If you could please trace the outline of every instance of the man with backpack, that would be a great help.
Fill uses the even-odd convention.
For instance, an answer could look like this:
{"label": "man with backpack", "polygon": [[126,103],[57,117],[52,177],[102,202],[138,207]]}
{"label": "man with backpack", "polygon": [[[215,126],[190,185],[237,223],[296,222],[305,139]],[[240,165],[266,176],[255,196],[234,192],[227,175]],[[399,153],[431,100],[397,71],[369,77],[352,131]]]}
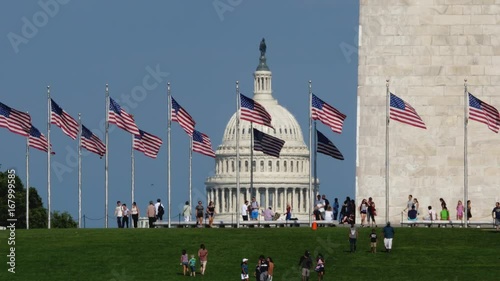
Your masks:
{"label": "man with backpack", "polygon": [[155,203],[156,217],[156,221],[162,221],[163,216],[165,211],[164,208],[163,204],[161,203],[161,199],[158,198],[156,204]]}
{"label": "man with backpack", "polygon": [[310,269],[312,265],[312,259],[311,259],[309,251],[306,250],[304,255],[300,257],[299,264],[301,266],[302,272],[302,281],[308,281],[310,276]]}

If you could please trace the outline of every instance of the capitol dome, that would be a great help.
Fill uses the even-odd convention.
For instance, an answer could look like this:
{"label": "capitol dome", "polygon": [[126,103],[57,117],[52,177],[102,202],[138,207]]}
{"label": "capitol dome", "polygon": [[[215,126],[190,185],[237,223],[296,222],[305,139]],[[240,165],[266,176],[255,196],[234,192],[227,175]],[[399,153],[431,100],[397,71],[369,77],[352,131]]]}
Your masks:
{"label": "capitol dome", "polygon": [[[238,114],[234,113],[227,124],[222,141],[216,151],[215,175],[206,180],[207,202],[213,201],[216,207],[217,219],[229,222],[234,222],[241,219],[241,206],[246,200],[250,201],[255,196],[261,210],[271,207],[273,211],[282,214],[286,213],[286,205],[290,204],[292,208],[292,217],[307,220],[310,206],[309,193],[309,150],[304,141],[302,131],[295,117],[272,96],[272,73],[266,64],[265,50],[261,54],[258,67],[254,73],[254,94],[252,98],[263,106],[272,117],[272,128],[243,120],[239,121],[239,149],[237,149],[237,121]],[[285,141],[279,158],[267,155],[259,151],[251,151],[252,126],[256,129]],[[239,176],[236,169],[237,156],[237,150],[239,150]],[[237,195],[238,175],[239,177],[239,197]],[[249,167],[252,160],[253,170]]]}

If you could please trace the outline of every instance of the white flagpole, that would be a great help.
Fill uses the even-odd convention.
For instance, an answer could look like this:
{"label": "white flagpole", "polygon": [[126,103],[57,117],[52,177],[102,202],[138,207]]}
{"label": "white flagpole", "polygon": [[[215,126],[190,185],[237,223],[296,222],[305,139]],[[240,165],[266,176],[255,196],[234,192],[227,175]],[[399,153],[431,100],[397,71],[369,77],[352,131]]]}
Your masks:
{"label": "white flagpole", "polygon": [[133,145],[135,136],[132,133],[132,138],[131,157],[131,203],[133,203],[135,198],[135,162],[134,149]]}
{"label": "white flagpole", "polygon": [[[253,185],[253,140],[254,136],[253,131],[253,122],[250,122],[250,131],[251,135],[250,142],[250,190],[251,195],[257,197],[257,192],[254,190]],[[261,203],[260,201],[261,206],[263,205],[262,201]],[[259,198],[256,198],[260,200],[260,195]],[[255,196],[254,194],[255,191]]]}
{"label": "white flagpole", "polygon": [[386,137],[385,158],[385,165],[386,169],[385,174],[385,214],[386,212],[385,217],[386,223],[389,222],[389,165],[389,121],[390,123],[389,110],[390,97],[389,86],[389,80],[386,80]]}
{"label": "white flagpole", "polygon": [[[189,159],[189,202],[190,208],[192,205],[192,160],[193,152],[192,154],[193,148],[193,137],[191,134],[190,138],[190,142]],[[207,201],[207,205],[208,207],[208,203]]]}
{"label": "white flagpole", "polygon": [[105,114],[106,118],[105,127],[105,144],[106,148],[105,155],[105,228],[108,228],[108,183],[109,179],[108,172],[109,174],[108,167],[109,161],[108,157],[109,151],[109,108],[110,104],[109,97],[109,89],[108,84],[106,84],[105,93],[105,99],[106,109]]}
{"label": "white flagpole", "polygon": [[312,142],[312,107],[311,109],[312,101],[312,82],[313,81],[309,80],[309,147],[310,145],[309,154],[309,197],[310,205],[308,217],[309,217],[309,225],[311,228],[312,224],[312,217],[314,202],[312,186],[312,174],[311,176],[313,162],[312,161],[312,149],[313,151]]}
{"label": "white flagpole", "polygon": [[168,226],[170,229],[171,219],[171,198],[170,194],[171,190],[171,155],[170,151],[171,145],[171,110],[172,106],[171,101],[171,91],[170,82],[167,82],[167,93],[168,105],[167,138],[167,176],[168,210]]}
{"label": "white flagpole", "polygon": [[463,204],[465,212],[465,222],[468,222],[469,218],[467,213],[468,189],[468,115],[469,101],[467,85],[467,79],[464,79],[464,199]]}
{"label": "white flagpole", "polygon": [[81,222],[82,220],[82,197],[81,193],[82,185],[82,168],[81,157],[82,153],[81,148],[81,138],[82,130],[81,113],[78,113],[79,128],[78,141],[78,227],[81,228],[82,226]]}
{"label": "white flagpole", "polygon": [[29,184],[30,186],[29,177],[29,137],[27,137],[26,140],[26,229],[29,229]]}
{"label": "white flagpole", "polygon": [[[237,209],[236,213],[239,213],[240,209],[240,175],[240,157],[239,148],[240,130],[239,126],[240,120],[240,102],[239,85],[239,81],[236,81],[236,94],[237,100],[236,98],[237,103],[236,120],[236,187],[237,191],[236,208]],[[240,224],[240,220],[238,215],[237,217],[237,228],[239,228]]]}
{"label": "white flagpole", "polygon": [[47,199],[48,213],[47,212],[48,220],[48,224],[47,226],[49,230],[51,227],[51,158],[50,160],[51,154],[50,138],[51,116],[51,105],[50,90],[50,86],[47,86],[48,109],[47,130],[47,139],[48,143],[47,158],[47,193],[48,201]]}

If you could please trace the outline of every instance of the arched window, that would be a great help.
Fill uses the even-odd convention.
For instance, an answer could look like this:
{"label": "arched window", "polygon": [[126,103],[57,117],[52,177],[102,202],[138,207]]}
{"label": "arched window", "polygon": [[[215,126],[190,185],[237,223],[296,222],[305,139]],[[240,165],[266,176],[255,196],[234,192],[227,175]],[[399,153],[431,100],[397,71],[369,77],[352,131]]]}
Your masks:
{"label": "arched window", "polygon": [[256,172],[256,162],[254,159],[252,162],[252,171],[255,172]]}
{"label": "arched window", "polygon": [[260,162],[260,172],[264,172],[264,162],[262,159]]}
{"label": "arched window", "polygon": [[248,162],[249,161],[245,161],[245,172],[248,172],[249,171]]}
{"label": "arched window", "polygon": [[231,162],[232,172],[235,172],[235,164],[234,160],[232,161]]}
{"label": "arched window", "polygon": [[287,163],[285,160],[283,163],[283,168],[284,172],[287,172]]}
{"label": "arched window", "polygon": [[280,172],[280,165],[279,161],[280,160],[276,161],[276,171],[279,172]]}
{"label": "arched window", "polygon": [[241,159],[238,163],[238,169],[240,173],[241,171]]}
{"label": "arched window", "polygon": [[287,128],[284,129],[285,134],[287,134]]}
{"label": "arched window", "polygon": [[229,167],[228,166],[229,164],[227,160],[226,159],[226,163],[224,164],[226,164],[225,169],[226,172],[229,172]]}
{"label": "arched window", "polygon": [[272,172],[272,162],[270,159],[268,162],[268,172]]}

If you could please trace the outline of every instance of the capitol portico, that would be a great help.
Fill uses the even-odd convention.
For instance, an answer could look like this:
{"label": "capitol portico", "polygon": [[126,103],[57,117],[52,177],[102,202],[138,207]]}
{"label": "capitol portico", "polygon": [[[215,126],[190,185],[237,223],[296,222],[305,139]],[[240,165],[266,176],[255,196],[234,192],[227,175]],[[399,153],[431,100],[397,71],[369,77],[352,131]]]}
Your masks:
{"label": "capitol portico", "polygon": [[[253,123],[254,128],[286,141],[278,158],[266,155],[259,151],[253,151],[253,160],[251,166],[251,122],[241,120],[239,125],[240,131],[236,132],[237,113],[233,114],[228,123],[225,130],[222,144],[217,147],[216,154],[215,175],[208,178],[206,182],[207,202],[212,201],[216,204],[217,220],[234,221],[241,218],[241,213],[238,207],[246,200],[250,201],[251,197],[255,196],[262,210],[271,206],[273,211],[284,214],[288,203],[292,208],[292,216],[301,219],[307,219],[311,202],[309,194],[309,150],[304,142],[301,129],[295,118],[288,110],[281,106],[273,96],[272,85],[272,73],[266,63],[265,46],[263,52],[261,44],[261,54],[258,67],[254,73],[254,100],[264,106],[271,116],[274,129]],[[236,139],[236,133],[239,133],[239,148],[240,160],[237,166]],[[240,172],[240,194],[237,194],[237,179],[236,165]]]}

